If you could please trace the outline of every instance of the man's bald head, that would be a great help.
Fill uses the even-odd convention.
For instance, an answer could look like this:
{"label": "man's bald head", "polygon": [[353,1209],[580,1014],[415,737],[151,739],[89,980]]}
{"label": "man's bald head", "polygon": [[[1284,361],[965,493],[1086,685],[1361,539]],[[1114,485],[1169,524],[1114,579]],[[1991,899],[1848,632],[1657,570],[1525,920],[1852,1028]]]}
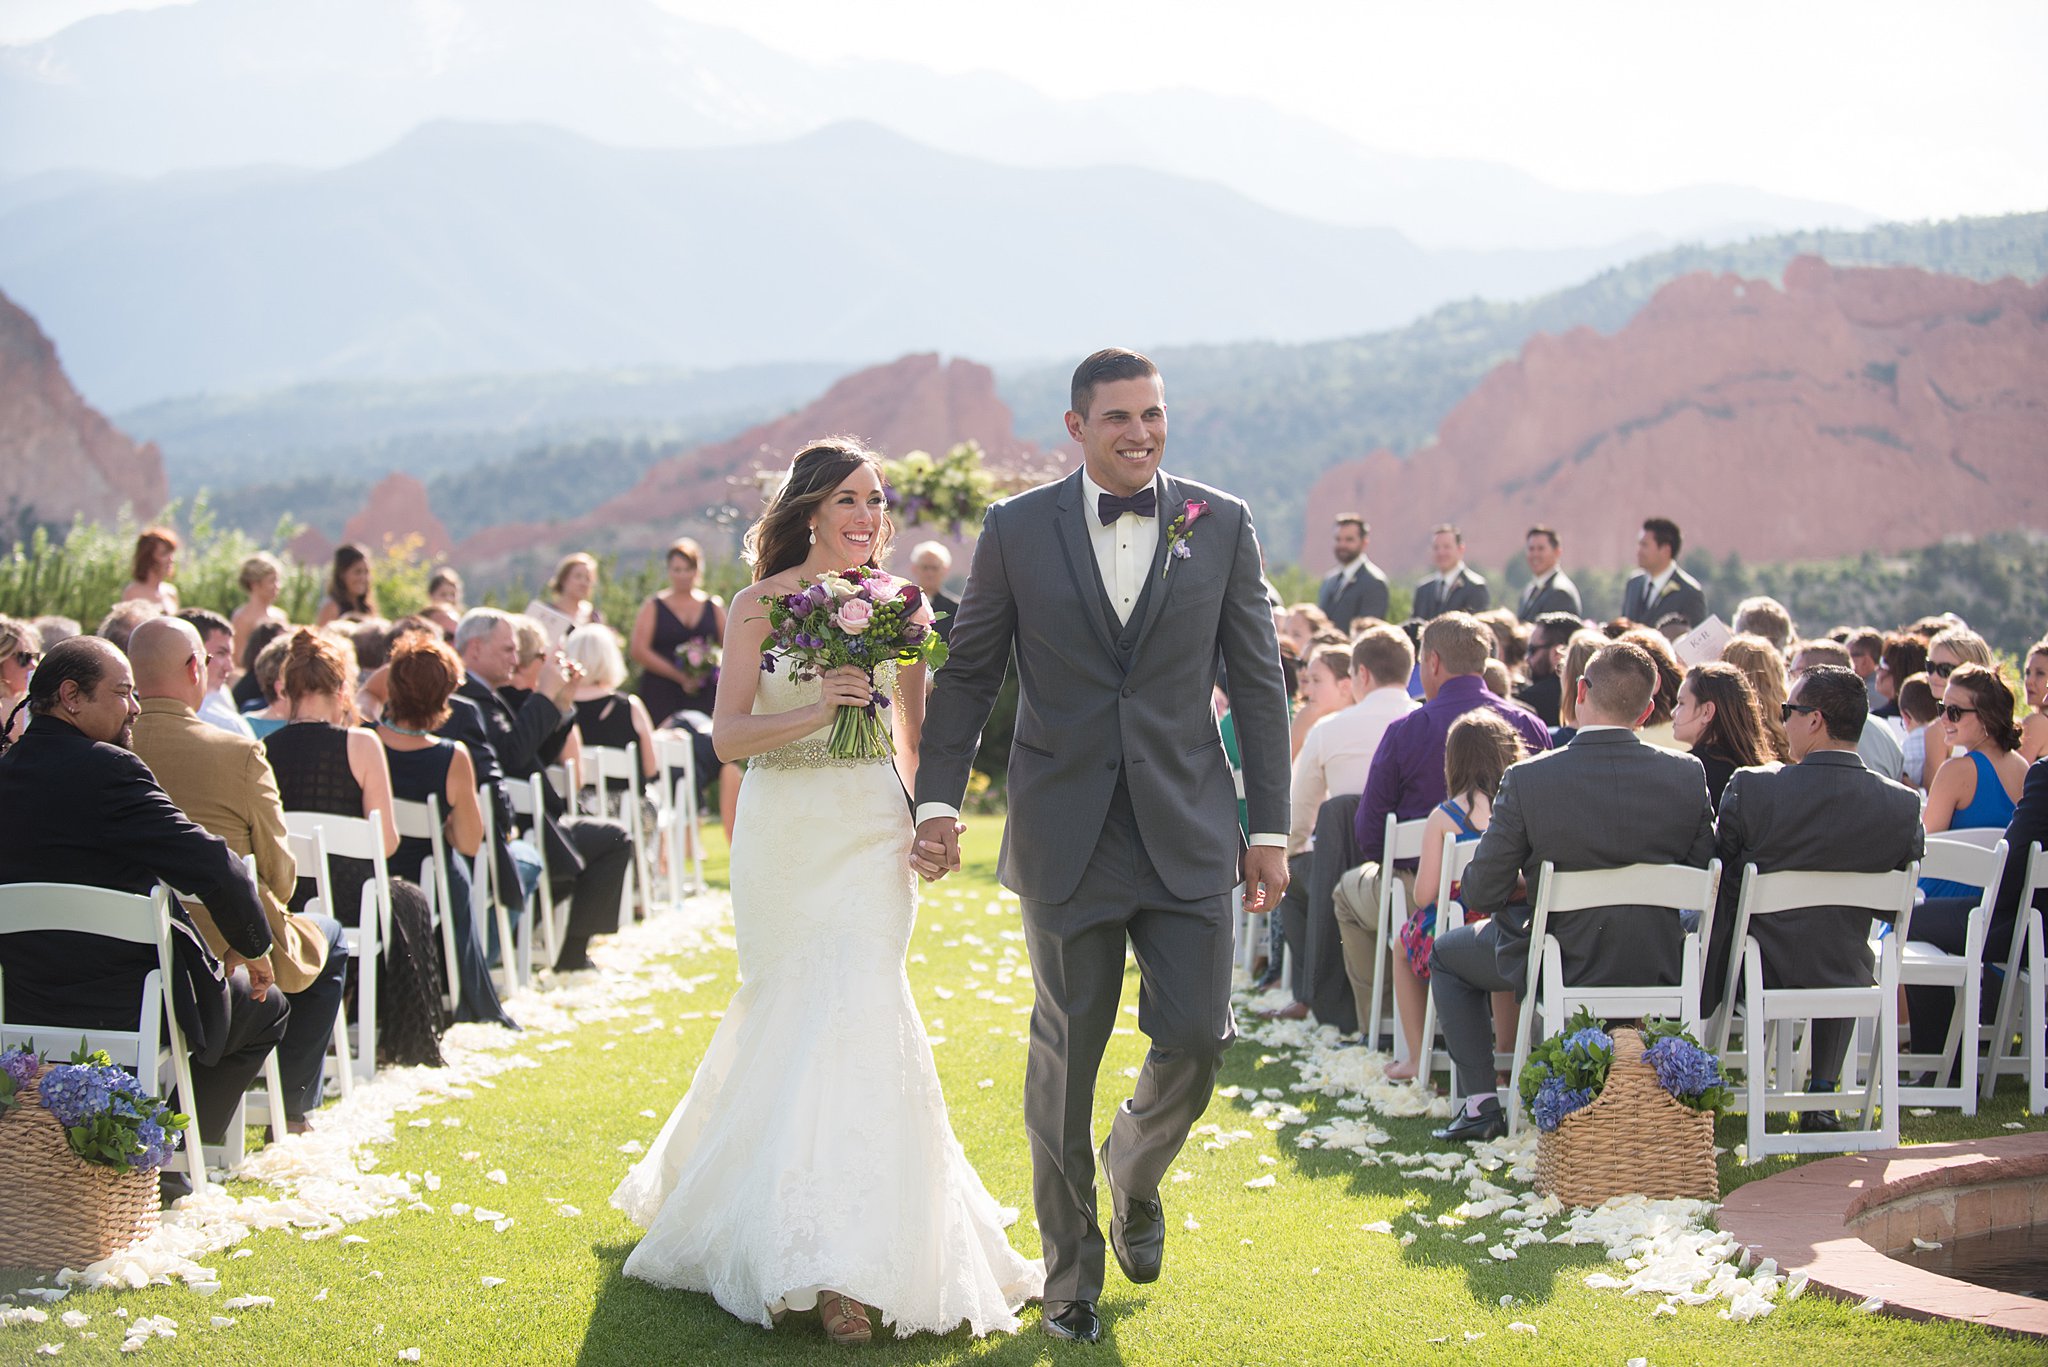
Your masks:
{"label": "man's bald head", "polygon": [[174,616],[159,616],[137,625],[130,639],[128,651],[138,698],[172,698],[196,709],[204,700],[204,651],[198,631],[188,623]]}

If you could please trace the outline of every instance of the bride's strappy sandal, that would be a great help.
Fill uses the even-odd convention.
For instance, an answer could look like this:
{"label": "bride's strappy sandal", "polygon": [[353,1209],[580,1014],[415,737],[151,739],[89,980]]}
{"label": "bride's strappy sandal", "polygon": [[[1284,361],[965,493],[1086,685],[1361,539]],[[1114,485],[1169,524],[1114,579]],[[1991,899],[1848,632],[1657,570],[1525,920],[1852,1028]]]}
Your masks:
{"label": "bride's strappy sandal", "polygon": [[841,1293],[829,1293],[819,1299],[818,1306],[825,1333],[832,1343],[844,1345],[858,1345],[870,1342],[872,1335],[872,1327],[864,1305]]}

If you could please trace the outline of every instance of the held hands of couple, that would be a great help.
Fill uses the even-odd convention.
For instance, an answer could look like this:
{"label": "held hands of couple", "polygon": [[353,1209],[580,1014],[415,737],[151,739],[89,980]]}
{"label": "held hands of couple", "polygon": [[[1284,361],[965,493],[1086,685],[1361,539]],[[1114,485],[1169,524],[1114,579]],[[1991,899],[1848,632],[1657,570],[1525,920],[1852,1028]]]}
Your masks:
{"label": "held hands of couple", "polygon": [[965,825],[953,817],[935,816],[918,825],[909,857],[909,863],[915,872],[929,882],[935,882],[961,867],[959,837]]}
{"label": "held hands of couple", "polygon": [[1285,847],[1276,845],[1253,845],[1247,847],[1241,856],[1242,880],[1245,888],[1244,908],[1247,913],[1269,912],[1278,904],[1290,881]]}

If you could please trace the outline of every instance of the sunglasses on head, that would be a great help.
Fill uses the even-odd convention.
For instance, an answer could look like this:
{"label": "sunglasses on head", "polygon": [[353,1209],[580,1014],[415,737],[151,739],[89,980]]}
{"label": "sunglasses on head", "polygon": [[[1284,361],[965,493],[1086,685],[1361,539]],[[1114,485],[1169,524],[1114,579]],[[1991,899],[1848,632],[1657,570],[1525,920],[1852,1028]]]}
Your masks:
{"label": "sunglasses on head", "polygon": [[1781,724],[1789,722],[1795,713],[1814,713],[1819,711],[1818,706],[1799,704],[1788,701],[1781,704]]}
{"label": "sunglasses on head", "polygon": [[1978,709],[1951,704],[1945,704],[1941,710],[1942,714],[1949,723],[1958,723],[1964,716],[1976,713]]}

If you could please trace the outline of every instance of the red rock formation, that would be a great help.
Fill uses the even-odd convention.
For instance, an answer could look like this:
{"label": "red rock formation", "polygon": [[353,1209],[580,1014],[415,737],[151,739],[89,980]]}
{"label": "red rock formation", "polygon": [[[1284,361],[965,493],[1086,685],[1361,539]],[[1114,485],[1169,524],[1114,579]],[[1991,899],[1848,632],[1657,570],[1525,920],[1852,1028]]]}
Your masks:
{"label": "red rock formation", "polygon": [[731,504],[749,521],[759,511],[758,471],[780,469],[807,441],[834,434],[853,435],[892,458],[918,448],[936,452],[968,439],[978,440],[995,465],[1014,465],[1033,455],[1035,448],[1015,436],[1012,413],[996,394],[991,370],[962,358],[943,363],[936,354],[918,354],[847,376],[802,410],[751,429],[730,440],[666,459],[653,466],[633,489],[580,518],[560,523],[503,525],[467,537],[453,555],[458,564],[487,574],[516,558],[562,549],[592,548],[643,552],[658,549],[685,532],[701,535],[708,509]]}
{"label": "red rock formation", "polygon": [[1567,563],[1627,566],[1644,516],[1672,516],[1693,544],[1763,562],[1925,546],[1949,535],[2048,525],[2048,282],[1981,283],[1909,269],[1836,269],[1813,257],[1789,265],[1784,286],[1700,272],[1669,283],[1615,336],[1584,329],[1530,340],[1519,359],[1499,366],[1443,421],[1435,443],[1404,460],[1384,450],[1328,469],[1310,492],[1302,562],[1319,572],[1330,565],[1328,519],[1333,510],[1357,508],[1374,524],[1373,557],[1402,570],[1424,566],[1430,525],[1458,521],[1476,562],[1491,570],[1518,552],[1528,524],[1548,521],[1564,535]]}
{"label": "red rock formation", "polygon": [[11,529],[24,514],[37,523],[66,524],[79,514],[90,520],[111,522],[126,506],[140,519],[153,518],[169,499],[161,456],[155,444],[136,444],[85,403],[64,375],[51,342],[27,313],[0,294],[0,512]]}
{"label": "red rock formation", "polygon": [[397,542],[413,536],[421,539],[420,556],[430,560],[445,559],[454,542],[441,521],[432,513],[426,486],[410,474],[390,473],[373,488],[363,509],[348,521],[343,530],[342,540],[359,543],[379,553],[388,542]]}

